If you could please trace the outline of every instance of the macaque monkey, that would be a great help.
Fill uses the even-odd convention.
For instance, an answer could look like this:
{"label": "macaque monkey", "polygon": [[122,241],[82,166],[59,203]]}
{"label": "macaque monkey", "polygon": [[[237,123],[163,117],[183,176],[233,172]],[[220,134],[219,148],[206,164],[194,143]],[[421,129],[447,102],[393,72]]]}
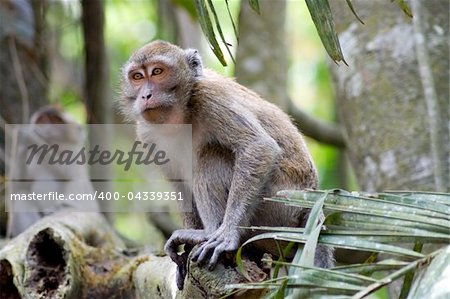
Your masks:
{"label": "macaque monkey", "polygon": [[[86,165],[49,165],[47,155],[41,165],[34,164],[23,165],[29,151],[28,144],[57,144],[61,150],[74,150],[84,144],[85,135],[82,127],[78,124],[67,114],[55,106],[45,106],[34,112],[30,119],[30,125],[17,131],[15,137],[17,141],[12,159],[11,180],[27,180],[28,182],[15,185],[19,189],[10,191],[23,194],[34,193],[42,194],[50,191],[63,194],[78,193],[93,194],[94,190],[90,181]],[[40,219],[54,212],[65,210],[77,210],[79,202],[66,201],[47,204],[40,201],[30,201],[24,202],[8,201],[10,214],[8,222],[7,235],[11,237],[15,237]],[[14,205],[24,204],[28,206],[33,205],[33,211],[27,212],[10,212],[15,210]],[[98,212],[99,208],[96,202],[88,202],[90,212]]]}
{"label": "macaque monkey", "polygon": [[[295,189],[316,188],[318,180],[316,170],[303,138],[288,116],[276,106],[264,100],[254,92],[230,79],[204,68],[198,51],[191,49],[182,49],[165,41],[154,41],[137,50],[123,67],[123,73],[120,104],[125,117],[136,122],[138,135],[144,138],[149,138],[145,131],[149,124],[192,124],[193,147],[193,180],[192,195],[192,213],[184,213],[184,228],[174,232],[165,245],[166,252],[178,266],[177,284],[181,290],[186,270],[187,254],[178,255],[177,247],[183,244],[188,251],[195,245],[201,244],[191,259],[200,263],[208,263],[209,268],[214,268],[221,253],[237,250],[242,242],[259,233],[239,228],[249,226],[304,226],[309,211],[262,200],[284,189]],[[315,265],[327,268],[333,265],[332,249],[320,245],[316,252]],[[256,249],[278,255],[275,242],[268,240],[254,244]]]}

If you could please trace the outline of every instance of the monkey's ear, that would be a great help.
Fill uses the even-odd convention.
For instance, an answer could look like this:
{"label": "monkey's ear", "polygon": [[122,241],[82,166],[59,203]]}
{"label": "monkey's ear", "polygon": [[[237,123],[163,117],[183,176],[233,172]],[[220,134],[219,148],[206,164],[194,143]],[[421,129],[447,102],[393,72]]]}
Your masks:
{"label": "monkey's ear", "polygon": [[185,51],[185,55],[189,66],[194,72],[195,76],[200,76],[203,74],[203,70],[202,61],[200,56],[198,52],[198,50],[192,49],[186,49]]}

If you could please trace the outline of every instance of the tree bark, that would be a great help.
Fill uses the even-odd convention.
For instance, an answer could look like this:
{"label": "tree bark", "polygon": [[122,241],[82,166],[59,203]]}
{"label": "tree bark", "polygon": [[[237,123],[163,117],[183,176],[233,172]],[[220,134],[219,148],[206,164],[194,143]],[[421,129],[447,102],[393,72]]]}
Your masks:
{"label": "tree bark", "polygon": [[421,1],[410,1],[414,18],[409,18],[394,4],[389,8],[384,1],[353,1],[356,11],[366,24],[359,23],[345,4],[330,1],[344,56],[350,67],[331,65],[334,80],[340,117],[345,127],[345,133],[349,148],[349,155],[361,188],[368,191],[376,191],[390,189],[404,189],[446,191],[450,190],[449,169],[449,158],[450,144],[448,123],[449,117],[449,2],[445,0]]}

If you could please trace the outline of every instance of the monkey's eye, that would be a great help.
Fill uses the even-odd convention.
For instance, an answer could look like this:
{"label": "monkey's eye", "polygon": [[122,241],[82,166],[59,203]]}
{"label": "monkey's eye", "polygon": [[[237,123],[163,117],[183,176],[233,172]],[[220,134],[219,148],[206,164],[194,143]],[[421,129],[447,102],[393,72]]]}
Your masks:
{"label": "monkey's eye", "polygon": [[132,75],[132,79],[135,80],[140,80],[144,78],[144,76],[140,73],[135,73]]}
{"label": "monkey's eye", "polygon": [[160,75],[163,71],[163,69],[159,68],[154,68],[152,71],[152,76],[155,75]]}

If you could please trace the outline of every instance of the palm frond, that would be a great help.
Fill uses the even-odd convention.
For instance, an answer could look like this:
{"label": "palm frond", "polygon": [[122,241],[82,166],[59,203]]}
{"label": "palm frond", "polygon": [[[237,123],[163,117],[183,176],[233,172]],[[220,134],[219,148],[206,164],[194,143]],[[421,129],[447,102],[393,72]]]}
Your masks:
{"label": "palm frond", "polygon": [[[223,66],[227,65],[225,58],[218,41],[216,37],[216,30],[220,37],[223,44],[227,50],[233,61],[234,61],[230,48],[230,44],[226,42],[221,28],[220,22],[213,3],[211,0],[195,0],[195,7],[197,12],[198,20],[203,31],[211,47],[211,49],[215,55],[219,60]],[[214,30],[214,23],[216,28]]]}
{"label": "palm frond", "polygon": [[343,61],[347,65],[345,61],[335,29],[332,13],[329,4],[328,0],[305,0],[312,19],[314,23],[320,38],[328,54],[334,62],[338,62]]}
{"label": "palm frond", "polygon": [[[280,260],[271,262],[275,267],[286,266],[290,269],[287,276],[262,282],[229,286],[237,288],[266,288],[271,290],[269,298],[281,298],[285,296],[296,298],[362,298],[389,284],[400,277],[407,277],[402,292],[405,297],[412,289],[416,298],[424,292],[416,280],[424,279],[421,275],[413,282],[414,272],[418,269],[425,269],[436,259],[448,261],[450,260],[450,245],[428,254],[420,253],[421,244],[450,244],[450,194],[441,193],[394,191],[374,194],[362,192],[349,192],[342,190],[314,191],[298,191],[288,190],[280,192],[274,197],[265,199],[288,205],[312,209],[305,228],[264,227],[253,227],[249,229],[265,231],[242,244],[237,255],[237,261],[239,266],[243,248],[248,244],[257,240],[269,239],[291,242],[289,246],[293,248],[292,244],[300,244],[294,260],[290,263]],[[388,259],[377,262],[336,267],[332,269],[320,269],[312,265],[314,248],[318,243],[332,246],[336,248],[343,248],[388,254]],[[415,243],[413,250],[397,245],[397,243]],[[374,278],[370,276],[378,271],[378,277],[387,271],[390,273],[381,278]],[[322,211],[327,215],[324,223],[319,217]],[[434,271],[428,275],[437,275]],[[442,272],[446,267],[441,265]],[[449,268],[450,262],[445,265]]]}
{"label": "palm frond", "polygon": [[405,1],[403,0],[392,0],[392,2],[397,2],[397,3],[400,8],[408,17],[412,18],[413,16],[411,11],[409,7]]}
{"label": "palm frond", "polygon": [[[328,0],[305,0],[310,14],[319,36],[326,51],[333,61],[337,63],[341,61],[346,64],[335,28],[332,12]],[[209,43],[213,52],[222,64],[225,66],[227,65],[222,51],[215,35],[219,35],[222,42],[234,63],[234,58],[231,53],[230,44],[226,42],[222,32],[220,21],[212,1],[210,0],[195,0],[195,8],[201,28]],[[402,11],[408,16],[412,18],[412,14],[410,8],[404,0],[391,0],[391,3],[395,1]],[[224,0],[228,11],[228,15],[231,21],[235,35],[238,41],[238,36],[236,26],[230,12],[228,0]],[[351,0],[346,0],[347,5],[357,20],[363,24],[363,20],[358,16]],[[259,0],[248,0],[249,4],[253,10],[260,14],[260,7]],[[178,4],[182,6],[192,15],[192,10],[191,5],[180,4],[185,2],[178,0],[173,0]]]}

